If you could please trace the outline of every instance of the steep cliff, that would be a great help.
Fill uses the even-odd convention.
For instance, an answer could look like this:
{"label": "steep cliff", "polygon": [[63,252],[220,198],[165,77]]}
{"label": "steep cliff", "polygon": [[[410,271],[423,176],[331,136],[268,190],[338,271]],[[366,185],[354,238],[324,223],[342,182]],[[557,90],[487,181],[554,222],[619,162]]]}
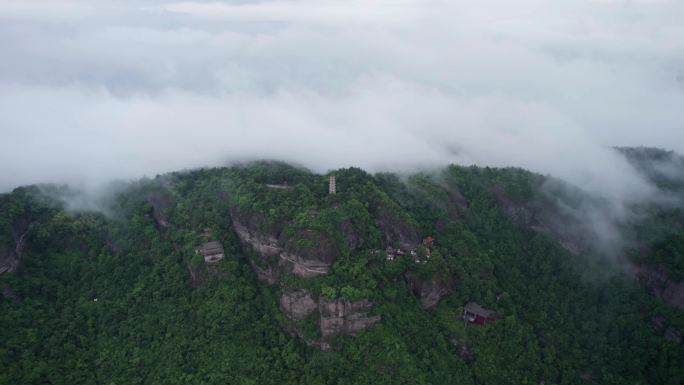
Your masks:
{"label": "steep cliff", "polygon": [[293,235],[286,235],[281,239],[284,246],[284,251],[279,256],[280,260],[279,265],[286,272],[307,278],[329,273],[332,265],[339,255],[339,250],[334,239],[319,231],[305,229],[293,231]]}
{"label": "steep cliff", "polygon": [[456,279],[451,275],[443,279],[440,274],[435,274],[431,279],[419,279],[416,275],[407,273],[405,276],[410,285],[413,292],[419,300],[422,308],[425,310],[433,309],[442,299],[448,295],[450,291],[456,283]]}
{"label": "steep cliff", "polygon": [[168,210],[172,203],[171,197],[168,193],[160,191],[156,191],[148,194],[147,198],[147,202],[151,205],[152,209],[152,215],[154,219],[158,226],[163,227],[168,227],[170,223],[168,216]]}
{"label": "steep cliff", "polygon": [[243,249],[251,250],[256,258],[249,261],[260,280],[272,285],[278,281],[278,276],[277,261],[283,249],[279,239],[284,226],[281,224],[269,225],[266,217],[258,214],[250,214],[242,211],[233,206],[230,210],[231,223]]}
{"label": "steep cliff", "polygon": [[391,207],[383,205],[380,209],[376,222],[376,224],[382,232],[386,246],[408,250],[417,248],[420,242],[417,229],[414,224],[398,215]]}
{"label": "steep cliff", "polygon": [[319,300],[319,311],[321,315],[320,327],[321,331],[321,335],[324,340],[331,338],[338,335],[352,335],[373,325],[381,320],[381,317],[377,315],[369,315],[373,305],[370,301],[364,299],[359,301],[352,302],[344,298],[340,298],[335,300],[327,300],[323,299]]}
{"label": "steep cliff", "polygon": [[36,224],[35,219],[27,215],[26,215],[18,218],[11,227],[11,239],[4,245],[0,245],[0,274],[15,271],[19,265],[21,257],[27,244],[27,237],[31,228]]}
{"label": "steep cliff", "polygon": [[295,322],[293,326],[297,335],[303,336],[305,334],[301,329],[303,325],[299,323],[318,311],[318,323],[320,338],[306,341],[310,346],[316,346],[324,350],[332,349],[330,342],[332,338],[342,335],[354,335],[359,331],[367,329],[381,320],[381,316],[368,314],[372,311],[373,304],[369,300],[350,301],[344,298],[332,300],[321,298],[314,300],[309,291],[302,289],[287,289],[282,292],[279,302],[281,309],[287,318]]}
{"label": "steep cliff", "polygon": [[308,229],[300,229],[287,223],[279,223],[273,224],[264,216],[258,213],[247,213],[236,208],[232,208],[230,212],[233,227],[242,245],[253,251],[257,260],[253,262],[253,266],[262,280],[272,284],[277,282],[279,274],[289,273],[302,277],[309,278],[329,273],[332,265],[339,255],[339,249],[334,239],[320,231]]}
{"label": "steep cliff", "polygon": [[301,321],[305,319],[318,308],[318,304],[307,290],[303,289],[291,289],[289,290],[285,290],[282,294],[279,301],[281,310],[290,319],[294,321]]}
{"label": "steep cliff", "polygon": [[6,246],[0,246],[0,274],[7,272],[11,272],[16,270],[19,261],[15,252],[12,247]]}

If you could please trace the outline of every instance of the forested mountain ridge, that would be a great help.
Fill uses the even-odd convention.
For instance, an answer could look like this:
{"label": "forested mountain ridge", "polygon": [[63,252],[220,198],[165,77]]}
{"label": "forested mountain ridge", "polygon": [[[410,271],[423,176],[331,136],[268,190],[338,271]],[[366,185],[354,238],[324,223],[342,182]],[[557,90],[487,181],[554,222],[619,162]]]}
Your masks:
{"label": "forested mountain ridge", "polygon": [[[368,383],[445,384],[680,384],[684,379],[684,351],[680,334],[684,327],[684,312],[677,302],[684,271],[684,215],[678,205],[639,205],[640,221],[614,224],[628,239],[619,255],[608,255],[582,218],[583,208],[601,204],[601,200],[557,180],[522,170],[451,166],[439,172],[399,176],[387,173],[372,175],[355,168],[335,170],[336,194],[328,194],[328,176],[276,162],[259,162],[238,166],[173,173],[123,186],[109,197],[102,212],[72,209],[73,191],[59,186],[27,186],[0,196],[0,283],[3,295],[0,300],[0,383],[207,384],[363,384]],[[464,305],[473,302],[496,312],[496,321],[481,326],[463,321]],[[226,258],[207,264],[195,248],[211,240],[220,242]],[[655,156],[638,149],[622,151],[646,173],[653,173]],[[674,197],[680,193],[677,176],[668,169],[653,183]]]}

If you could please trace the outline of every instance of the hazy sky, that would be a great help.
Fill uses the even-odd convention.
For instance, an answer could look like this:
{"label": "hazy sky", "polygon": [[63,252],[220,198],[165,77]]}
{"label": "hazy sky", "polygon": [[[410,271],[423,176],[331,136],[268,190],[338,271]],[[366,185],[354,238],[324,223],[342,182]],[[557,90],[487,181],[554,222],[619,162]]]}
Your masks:
{"label": "hazy sky", "polygon": [[48,181],[93,184],[112,178],[135,178],[178,169],[219,164],[234,160],[267,158],[298,162],[317,171],[357,165],[373,171],[423,168],[455,163],[522,167],[559,176],[588,189],[621,196],[636,194],[643,186],[626,164],[605,148],[612,145],[649,145],[684,152],[684,1],[479,0],[467,1],[398,0],[204,1],[175,2],[159,0],[1,0],[0,5],[0,192],[22,184]]}

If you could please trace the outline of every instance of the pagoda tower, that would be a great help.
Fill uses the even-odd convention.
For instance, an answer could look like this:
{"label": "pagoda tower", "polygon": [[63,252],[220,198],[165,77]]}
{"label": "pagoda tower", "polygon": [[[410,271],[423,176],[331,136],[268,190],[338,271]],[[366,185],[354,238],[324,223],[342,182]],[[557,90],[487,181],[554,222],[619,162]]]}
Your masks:
{"label": "pagoda tower", "polygon": [[336,179],[334,175],[330,175],[329,178],[329,194],[331,195],[336,193]]}

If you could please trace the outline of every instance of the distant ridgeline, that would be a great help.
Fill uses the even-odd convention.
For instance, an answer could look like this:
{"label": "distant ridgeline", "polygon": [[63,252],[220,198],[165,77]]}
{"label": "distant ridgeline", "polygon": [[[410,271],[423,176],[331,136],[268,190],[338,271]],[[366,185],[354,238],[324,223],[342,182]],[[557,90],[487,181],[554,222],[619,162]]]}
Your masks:
{"label": "distant ridgeline", "polygon": [[[0,197],[0,384],[495,384],[679,384],[684,382],[684,256],[684,214],[678,206],[639,205],[639,223],[615,223],[626,238],[619,257],[604,253],[580,214],[585,207],[599,207],[602,201],[564,183],[522,170],[451,166],[436,173],[410,175],[370,174],[354,167],[323,175],[277,162],[257,162],[239,166],[169,174],[131,184],[109,197],[106,213],[69,211],[64,200],[77,193],[60,186],[22,187]],[[664,193],[678,195],[680,185],[664,159],[641,149],[619,149],[645,173],[651,173]]]}

